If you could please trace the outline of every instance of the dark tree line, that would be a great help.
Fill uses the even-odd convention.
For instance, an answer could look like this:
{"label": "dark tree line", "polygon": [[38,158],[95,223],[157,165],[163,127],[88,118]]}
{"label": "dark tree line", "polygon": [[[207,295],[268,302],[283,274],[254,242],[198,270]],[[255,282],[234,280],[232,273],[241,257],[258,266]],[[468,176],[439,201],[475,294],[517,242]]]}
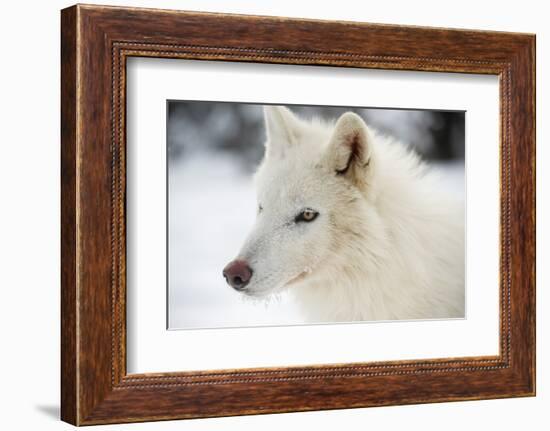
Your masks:
{"label": "dark tree line", "polygon": [[[262,105],[213,102],[198,102],[170,101],[168,105],[167,134],[169,157],[171,161],[202,151],[220,151],[234,156],[242,162],[244,167],[255,166],[262,156],[265,136]],[[293,111],[305,117],[320,116],[328,119],[336,118],[344,112],[352,110],[362,116],[368,123],[383,133],[389,134],[414,147],[421,156],[428,160],[447,161],[464,159],[465,145],[465,112],[403,110],[302,106],[289,106]]]}

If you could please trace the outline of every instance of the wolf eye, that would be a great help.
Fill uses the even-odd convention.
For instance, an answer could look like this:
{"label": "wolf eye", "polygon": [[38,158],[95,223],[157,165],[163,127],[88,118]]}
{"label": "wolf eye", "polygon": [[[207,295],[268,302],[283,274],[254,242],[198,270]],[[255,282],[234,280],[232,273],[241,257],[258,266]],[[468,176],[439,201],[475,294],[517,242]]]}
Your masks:
{"label": "wolf eye", "polygon": [[295,217],[295,221],[296,223],[303,222],[310,222],[314,220],[315,220],[319,213],[317,211],[310,209],[306,209],[301,212]]}

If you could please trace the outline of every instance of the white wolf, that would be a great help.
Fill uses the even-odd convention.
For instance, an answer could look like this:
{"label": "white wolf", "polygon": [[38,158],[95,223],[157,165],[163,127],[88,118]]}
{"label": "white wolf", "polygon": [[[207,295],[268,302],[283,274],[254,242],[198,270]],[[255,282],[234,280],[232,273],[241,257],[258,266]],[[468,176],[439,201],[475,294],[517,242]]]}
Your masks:
{"label": "white wolf", "polygon": [[255,176],[258,202],[256,223],[235,260],[226,265],[223,274],[231,286],[249,296],[262,298],[288,288],[303,309],[306,322],[443,318],[464,317],[465,300],[464,221],[463,200],[454,198],[441,189],[437,178],[417,156],[401,144],[378,134],[353,112],[344,113],[335,123],[300,119],[285,107],[265,107],[267,136],[265,156]]}

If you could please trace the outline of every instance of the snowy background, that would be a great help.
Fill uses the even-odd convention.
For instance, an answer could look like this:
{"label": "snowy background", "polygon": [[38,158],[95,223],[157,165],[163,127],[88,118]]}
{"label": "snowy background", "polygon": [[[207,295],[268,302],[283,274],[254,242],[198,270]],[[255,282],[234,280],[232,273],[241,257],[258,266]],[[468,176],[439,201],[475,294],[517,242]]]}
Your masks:
{"label": "snowy background", "polygon": [[[222,276],[222,268],[233,259],[255,219],[256,206],[252,175],[263,155],[263,143],[265,139],[262,105],[213,102],[169,101],[167,125],[168,167],[168,320],[170,329],[229,327],[300,324],[302,320],[291,299],[284,294],[267,302],[257,302],[246,298],[229,287]],[[391,134],[412,147],[427,161],[443,173],[449,191],[464,196],[465,113],[456,112],[301,106],[288,106],[291,110],[306,117],[317,116],[335,118],[347,110],[357,112],[372,126],[385,133]]]}

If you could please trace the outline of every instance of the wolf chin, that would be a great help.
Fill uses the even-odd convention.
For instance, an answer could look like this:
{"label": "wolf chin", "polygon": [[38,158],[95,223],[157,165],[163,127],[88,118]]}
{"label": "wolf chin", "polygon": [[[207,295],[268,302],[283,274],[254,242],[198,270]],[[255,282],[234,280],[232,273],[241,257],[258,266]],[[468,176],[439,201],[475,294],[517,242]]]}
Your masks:
{"label": "wolf chin", "polygon": [[264,158],[255,175],[258,209],[256,222],[236,258],[225,267],[223,274],[232,287],[246,295],[257,298],[266,298],[287,289],[302,308],[305,322],[450,318],[464,317],[465,302],[464,219],[463,200],[452,196],[441,187],[438,178],[418,156],[400,143],[378,133],[352,112],[345,113],[335,122],[300,119],[285,107],[272,106],[264,108],[267,136]]}

